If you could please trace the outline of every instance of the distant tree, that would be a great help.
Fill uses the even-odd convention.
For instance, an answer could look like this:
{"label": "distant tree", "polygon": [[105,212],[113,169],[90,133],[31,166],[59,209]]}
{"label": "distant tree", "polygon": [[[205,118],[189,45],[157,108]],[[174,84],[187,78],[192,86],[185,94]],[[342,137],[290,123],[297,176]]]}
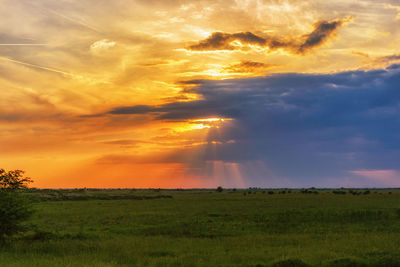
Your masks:
{"label": "distant tree", "polygon": [[5,171],[4,169],[0,169],[0,190],[5,191],[11,191],[19,189],[27,188],[27,187],[29,183],[34,182],[28,177],[24,177],[24,171],[20,170]]}
{"label": "distant tree", "polygon": [[5,237],[15,234],[23,230],[21,223],[25,220],[28,219],[32,212],[29,201],[18,192],[22,189],[27,188],[28,184],[33,181],[29,178],[24,176],[24,171],[20,170],[5,171],[4,169],[0,169],[0,241],[3,241]]}
{"label": "distant tree", "polygon": [[216,190],[218,192],[222,192],[223,190],[224,189],[220,186],[218,186]]}

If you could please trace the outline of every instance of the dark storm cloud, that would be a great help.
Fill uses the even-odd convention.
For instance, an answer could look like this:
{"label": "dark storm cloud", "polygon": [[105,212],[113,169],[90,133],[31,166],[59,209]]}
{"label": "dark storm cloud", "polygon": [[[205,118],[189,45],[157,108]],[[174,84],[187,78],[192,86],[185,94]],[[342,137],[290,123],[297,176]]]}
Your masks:
{"label": "dark storm cloud", "polygon": [[188,47],[189,50],[196,51],[230,50],[242,49],[241,47],[234,44],[233,41],[238,41],[243,45],[254,45],[271,49],[276,49],[281,48],[286,49],[295,53],[303,54],[311,49],[321,45],[335,34],[336,30],[346,22],[352,18],[346,18],[344,19],[337,19],[330,21],[319,21],[314,24],[314,30],[310,33],[300,37],[301,41],[286,40],[273,36],[265,36],[263,37],[250,32],[242,32],[233,34],[220,32],[215,32],[208,38]]}
{"label": "dark storm cloud", "polygon": [[[398,160],[400,153],[400,69],[394,65],[385,69],[366,71],[352,71],[329,74],[275,74],[267,77],[217,81],[196,81],[197,87],[191,91],[201,95],[201,100],[170,103],[158,106],[137,106],[117,108],[110,111],[108,116],[119,114],[152,114],[157,120],[184,120],[212,116],[224,117],[234,119],[219,129],[210,128],[207,140],[211,143],[205,145],[194,153],[194,148],[164,157],[170,161],[190,161],[194,169],[198,170],[208,161],[224,161],[231,162],[262,161],[280,177],[287,177],[300,184],[323,184],[330,177],[348,176],[350,171],[361,169],[398,169]],[[210,141],[218,141],[217,146]]]}
{"label": "dark storm cloud", "polygon": [[267,40],[250,32],[242,32],[233,34],[218,32],[214,32],[211,36],[195,45],[189,47],[190,50],[198,51],[221,50],[234,50],[235,46],[231,45],[231,42],[235,41],[239,41],[244,44],[251,44],[261,46],[267,46]]}
{"label": "dark storm cloud", "polygon": [[298,51],[299,53],[303,53],[309,50],[322,44],[332,36],[335,32],[338,27],[342,26],[345,21],[347,21],[347,19],[345,20],[322,21],[317,22],[314,26],[314,30],[309,34],[305,36],[306,38],[303,44],[302,44],[298,47]]}
{"label": "dark storm cloud", "polygon": [[275,64],[266,64],[261,62],[247,61],[243,61],[241,62],[236,64],[232,64],[228,66],[223,69],[225,72],[232,73],[245,73],[266,70],[278,66]]}
{"label": "dark storm cloud", "polygon": [[127,107],[119,107],[112,110],[107,113],[114,114],[144,114],[149,113],[156,110],[156,108],[150,106],[142,105],[135,105],[137,106]]}

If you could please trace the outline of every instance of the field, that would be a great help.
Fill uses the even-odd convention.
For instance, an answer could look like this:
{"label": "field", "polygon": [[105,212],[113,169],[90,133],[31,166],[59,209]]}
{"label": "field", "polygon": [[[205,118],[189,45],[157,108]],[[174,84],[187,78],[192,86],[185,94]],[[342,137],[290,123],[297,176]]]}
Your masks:
{"label": "field", "polygon": [[27,194],[34,202],[35,213],[27,224],[30,230],[2,245],[0,249],[0,266],[284,266],[400,266],[400,190],[372,190],[368,191],[330,190],[224,190],[220,192],[212,190],[33,190]]}

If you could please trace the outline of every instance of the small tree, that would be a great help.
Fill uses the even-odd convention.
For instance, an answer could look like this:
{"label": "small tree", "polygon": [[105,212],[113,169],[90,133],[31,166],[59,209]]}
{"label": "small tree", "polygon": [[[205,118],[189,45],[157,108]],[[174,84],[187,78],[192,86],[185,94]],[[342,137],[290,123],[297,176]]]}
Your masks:
{"label": "small tree", "polygon": [[220,186],[218,186],[216,190],[218,192],[222,192],[223,190],[224,189]]}
{"label": "small tree", "polygon": [[0,241],[4,239],[6,236],[10,236],[23,230],[21,223],[28,218],[32,212],[28,201],[18,191],[21,189],[27,188],[28,184],[33,181],[29,178],[24,176],[24,171],[20,170],[6,171],[4,169],[0,169]]}
{"label": "small tree", "polygon": [[6,172],[4,169],[0,169],[0,190],[4,191],[11,191],[19,189],[27,188],[28,184],[32,182],[31,178],[27,177],[24,177],[24,171],[20,170],[14,170]]}

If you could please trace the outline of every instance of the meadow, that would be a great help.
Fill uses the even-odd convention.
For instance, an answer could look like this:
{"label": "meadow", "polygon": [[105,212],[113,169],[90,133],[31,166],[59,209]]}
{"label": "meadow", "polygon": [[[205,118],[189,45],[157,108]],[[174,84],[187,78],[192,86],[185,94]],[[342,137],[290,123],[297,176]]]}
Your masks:
{"label": "meadow", "polygon": [[251,190],[224,190],[220,192],[212,190],[31,190],[25,193],[32,201],[35,213],[26,224],[28,231],[7,241],[0,248],[0,266],[255,266],[400,266],[400,190]]}

